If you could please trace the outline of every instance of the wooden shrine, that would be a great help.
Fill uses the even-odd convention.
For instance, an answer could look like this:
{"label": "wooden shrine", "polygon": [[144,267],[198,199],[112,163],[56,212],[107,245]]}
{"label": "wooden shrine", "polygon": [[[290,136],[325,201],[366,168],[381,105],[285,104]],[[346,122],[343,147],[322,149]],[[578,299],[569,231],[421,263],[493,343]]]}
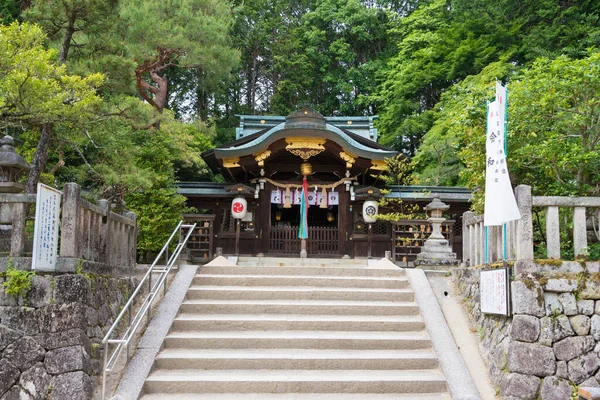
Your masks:
{"label": "wooden shrine", "polygon": [[[303,177],[307,180],[308,221],[308,237],[304,244],[308,257],[368,257],[380,258],[384,256],[385,251],[393,251],[397,261],[409,260],[413,250],[399,246],[408,243],[407,239],[397,240],[397,234],[403,237],[407,236],[403,230],[385,221],[377,221],[369,225],[362,216],[363,204],[374,192],[385,185],[380,176],[385,173],[387,158],[395,157],[398,153],[377,143],[377,131],[373,126],[374,117],[324,117],[311,109],[304,107],[286,117],[240,116],[240,126],[237,130],[235,141],[203,153],[202,157],[214,173],[221,174],[229,183],[181,182],[179,192],[188,198],[188,205],[197,208],[203,215],[187,216],[191,220],[202,221],[202,228],[199,233],[195,258],[210,258],[215,254],[216,248],[222,248],[224,254],[279,256],[299,257],[303,243],[298,237]],[[467,210],[470,194],[467,190],[458,188],[441,188],[441,199],[451,205],[457,214]],[[431,199],[431,188],[391,187],[389,196],[425,203]],[[238,211],[247,207],[237,220],[232,213],[232,202],[243,197],[244,205],[236,205]],[[204,235],[210,231],[211,241]],[[415,237],[411,244],[418,244]]]}

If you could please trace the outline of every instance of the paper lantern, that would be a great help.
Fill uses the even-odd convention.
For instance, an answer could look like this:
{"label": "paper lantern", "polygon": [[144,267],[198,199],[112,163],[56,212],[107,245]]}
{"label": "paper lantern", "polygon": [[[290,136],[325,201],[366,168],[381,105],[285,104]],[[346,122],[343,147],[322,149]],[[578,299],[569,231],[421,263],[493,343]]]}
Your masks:
{"label": "paper lantern", "polygon": [[246,216],[247,210],[247,200],[241,197],[238,197],[233,200],[231,208],[231,213],[233,218],[238,219],[242,219]]}
{"label": "paper lantern", "polygon": [[372,223],[376,222],[376,218],[378,211],[378,205],[375,201],[371,200],[368,200],[364,202],[363,207],[363,218],[366,223]]}

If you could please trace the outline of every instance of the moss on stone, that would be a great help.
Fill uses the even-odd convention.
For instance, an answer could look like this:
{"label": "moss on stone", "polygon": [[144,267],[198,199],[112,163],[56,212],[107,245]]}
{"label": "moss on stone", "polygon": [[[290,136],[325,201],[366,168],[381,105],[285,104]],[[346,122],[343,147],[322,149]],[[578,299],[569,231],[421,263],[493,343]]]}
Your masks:
{"label": "moss on stone", "polygon": [[544,266],[554,266],[559,267],[562,265],[563,261],[559,259],[535,259],[534,262],[539,265]]}

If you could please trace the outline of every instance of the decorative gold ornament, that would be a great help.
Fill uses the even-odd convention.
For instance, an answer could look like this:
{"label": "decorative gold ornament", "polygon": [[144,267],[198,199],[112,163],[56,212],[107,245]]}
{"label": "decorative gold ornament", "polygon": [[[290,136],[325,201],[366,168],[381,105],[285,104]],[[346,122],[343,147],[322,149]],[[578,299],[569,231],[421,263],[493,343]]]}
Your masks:
{"label": "decorative gold ornament", "polygon": [[263,151],[255,154],[253,154],[256,162],[258,163],[258,166],[264,167],[264,161],[271,155],[271,151],[268,149],[267,149]]}
{"label": "decorative gold ornament", "polygon": [[325,150],[324,146],[326,139],[321,138],[299,137],[294,137],[292,138],[286,138],[286,143],[288,143],[286,150],[295,155],[300,156],[305,162],[311,157],[315,156],[319,154]]}
{"label": "decorative gold ornament", "polygon": [[386,171],[388,168],[387,163],[383,160],[372,160],[371,163],[372,164],[371,169],[374,170]]}
{"label": "decorative gold ornament", "polygon": [[352,155],[352,154],[345,151],[343,151],[339,153],[341,159],[346,162],[346,168],[350,169],[355,162],[356,160],[356,156]]}
{"label": "decorative gold ornament", "polygon": [[312,165],[309,163],[302,163],[300,167],[302,176],[306,176],[311,175],[313,171],[312,169]]}
{"label": "decorative gold ornament", "polygon": [[234,157],[236,158],[225,158],[222,160],[224,168],[233,168],[240,167],[239,162],[239,157]]}

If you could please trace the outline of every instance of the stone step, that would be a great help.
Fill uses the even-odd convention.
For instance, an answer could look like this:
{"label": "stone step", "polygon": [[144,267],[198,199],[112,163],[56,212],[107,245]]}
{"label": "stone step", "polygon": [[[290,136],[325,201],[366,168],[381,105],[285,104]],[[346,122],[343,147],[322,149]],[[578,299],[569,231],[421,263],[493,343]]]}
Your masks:
{"label": "stone step", "polygon": [[365,315],[315,315],[283,314],[202,314],[180,313],[172,325],[172,331],[203,331],[250,330],[334,330],[341,331],[345,330],[356,331],[418,331],[423,330],[425,326],[422,318],[418,315],[391,316]]}
{"label": "stone step", "polygon": [[361,331],[220,331],[183,331],[170,333],[165,339],[163,348],[211,349],[268,349],[272,348],[285,349],[301,348],[306,349],[337,349],[360,350],[406,350],[431,349],[431,342],[429,337],[424,331],[416,332]]}
{"label": "stone step", "polygon": [[413,302],[369,301],[319,300],[224,300],[202,299],[185,300],[180,307],[180,312],[206,314],[214,313],[223,314],[229,313],[234,314],[258,314],[262,313],[273,314],[302,314],[325,315],[415,315],[419,313],[418,305]]}
{"label": "stone step", "polygon": [[286,266],[317,267],[340,266],[349,266],[362,268],[366,268],[368,263],[367,259],[345,259],[336,257],[334,258],[323,258],[275,257],[239,257],[237,264],[239,266],[275,266],[279,267]]}
{"label": "stone step", "polygon": [[234,391],[238,393],[254,393],[258,392],[273,393],[300,393],[304,392],[313,393],[434,393],[446,391],[447,387],[443,374],[436,370],[413,371],[395,370],[252,370],[164,370],[160,369],[152,372],[146,379],[145,393],[195,393],[199,392],[210,393],[228,393]]}
{"label": "stone step", "polygon": [[204,370],[237,369],[264,369],[267,365],[270,370],[331,370],[335,369],[348,370],[401,370],[412,369],[417,370],[438,368],[438,361],[432,350],[407,350],[403,351],[395,350],[343,350],[285,349],[220,349],[216,350],[206,349],[193,350],[187,349],[166,349],[160,353],[155,362],[155,369],[200,369]]}
{"label": "stone step", "polygon": [[361,393],[357,394],[347,393],[343,394],[337,393],[245,393],[216,393],[206,394],[156,393],[143,395],[139,400],[451,400],[452,398],[446,393],[408,394],[387,394]]}
{"label": "stone step", "polygon": [[187,295],[188,299],[232,299],[240,300],[295,299],[318,300],[339,300],[376,301],[380,300],[385,301],[414,301],[414,294],[411,289],[352,288],[334,287],[289,286],[285,287],[261,286],[226,286],[204,285],[194,285],[189,288]]}
{"label": "stone step", "polygon": [[238,275],[216,274],[198,274],[193,281],[192,285],[247,286],[303,286],[328,287],[380,288],[405,289],[409,288],[409,283],[406,277],[361,277],[326,275],[313,276],[293,275],[246,275],[242,274]]}
{"label": "stone step", "polygon": [[268,266],[201,266],[199,269],[199,274],[242,275],[271,275],[312,276],[325,275],[329,276],[382,277],[405,277],[406,275],[403,269],[399,268],[391,269],[363,268],[351,267],[345,264],[337,265],[334,264],[323,267],[313,267],[291,266],[280,267]]}

